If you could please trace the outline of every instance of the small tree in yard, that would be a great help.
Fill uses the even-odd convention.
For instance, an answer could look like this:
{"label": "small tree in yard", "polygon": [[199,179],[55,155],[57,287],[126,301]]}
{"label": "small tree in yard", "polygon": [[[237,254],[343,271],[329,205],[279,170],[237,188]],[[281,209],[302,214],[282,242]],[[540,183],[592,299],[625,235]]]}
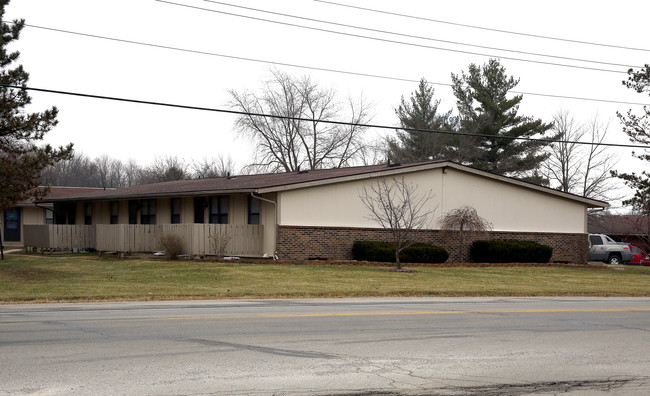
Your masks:
{"label": "small tree in yard", "polygon": [[475,208],[467,205],[464,205],[459,208],[451,210],[441,217],[439,221],[443,230],[454,230],[459,232],[460,260],[464,259],[466,250],[465,247],[465,233],[481,233],[492,230],[492,224],[480,216],[478,214]]}
{"label": "small tree in yard", "polygon": [[359,197],[371,214],[366,217],[380,224],[383,229],[389,231],[395,251],[396,268],[401,270],[400,255],[403,250],[414,243],[414,231],[425,228],[427,224],[429,215],[434,211],[426,206],[432,197],[430,192],[424,195],[417,195],[417,185],[407,182],[402,178],[381,178],[369,186],[365,186]]}
{"label": "small tree in yard", "polygon": [[182,239],[179,235],[171,234],[163,234],[160,238],[160,245],[165,252],[167,257],[172,260],[177,260],[179,256],[183,251],[183,244]]}
{"label": "small tree in yard", "polygon": [[225,257],[226,253],[227,246],[232,238],[230,234],[226,231],[220,230],[214,234],[209,237],[212,247],[218,257]]}

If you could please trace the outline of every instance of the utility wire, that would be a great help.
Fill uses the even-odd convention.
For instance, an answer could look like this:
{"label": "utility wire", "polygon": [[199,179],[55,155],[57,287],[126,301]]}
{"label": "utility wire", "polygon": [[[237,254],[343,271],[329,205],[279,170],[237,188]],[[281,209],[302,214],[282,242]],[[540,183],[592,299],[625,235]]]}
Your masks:
{"label": "utility wire", "polygon": [[650,145],[641,145],[606,143],[597,143],[577,141],[545,139],[541,138],[519,137],[506,136],[435,130],[430,129],[408,128],[404,127],[362,123],[355,123],[343,121],[323,120],[316,120],[309,118],[287,116],[243,111],[175,104],[162,102],[140,100],[74,92],[39,88],[6,84],[0,84],[0,87],[10,89],[16,89],[80,97],[150,105],[193,110],[205,111],[254,117],[260,117],[287,120],[311,122],[317,121],[321,123],[336,125],[360,127],[364,128],[388,130],[402,130],[408,132],[422,132],[427,133],[474,137],[493,139],[504,139],[514,141],[521,140],[534,142],[572,144],[642,149],[650,149]]}
{"label": "utility wire", "polygon": [[396,16],[413,19],[451,25],[474,29],[484,30],[516,35],[559,41],[595,46],[637,51],[650,52],[650,49],[630,47],[585,41],[549,36],[525,33],[492,28],[440,20],[393,12],[345,4],[324,0],[312,0],[314,1],[337,6],[350,8],[377,13]]}
{"label": "utility wire", "polygon": [[[183,48],[137,41],[104,36],[36,25],[26,24],[25,27],[57,32],[86,37],[149,47],[203,55],[219,57],[237,60],[289,67],[342,74],[381,79],[413,83],[418,83],[420,80],[366,73],[303,65],[244,57]],[[576,100],[628,105],[641,106],[648,105],[645,103],[620,101],[616,101],[605,99],[580,97],[518,91],[511,90],[510,93],[516,94]],[[452,84],[427,81],[427,84],[448,87],[452,87]]]}
{"label": "utility wire", "polygon": [[172,2],[164,0],[155,0],[158,2],[197,10],[210,12],[247,19],[276,24],[304,29],[317,31],[345,36],[365,39],[394,44],[452,52],[492,58],[498,58],[516,61],[554,66],[613,73],[622,73],[626,75],[627,71],[606,69],[592,67],[572,65],[552,62],[539,61],[512,57],[492,55],[468,51],[451,49],[407,42],[343,32],[332,30],[284,22],[244,15],[223,11]]}
{"label": "utility wire", "polygon": [[346,24],[318,19],[299,16],[266,10],[238,5],[212,0],[202,0],[206,2],[236,8],[263,13],[325,24],[367,31],[404,37],[464,46],[500,51],[513,53],[559,59],[573,61],[591,63],[612,66],[642,68],[643,66],[615,63],[569,57],[516,50],[465,43],[422,36],[406,34],[397,32]]}

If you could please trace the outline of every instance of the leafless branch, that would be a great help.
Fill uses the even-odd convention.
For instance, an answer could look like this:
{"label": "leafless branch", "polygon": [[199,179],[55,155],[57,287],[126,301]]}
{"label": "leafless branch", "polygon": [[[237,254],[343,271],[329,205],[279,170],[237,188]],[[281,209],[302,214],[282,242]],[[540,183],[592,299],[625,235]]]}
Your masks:
{"label": "leafless branch", "polygon": [[360,195],[361,200],[370,213],[367,218],[378,223],[384,229],[389,231],[396,254],[396,268],[401,269],[400,255],[403,250],[414,243],[414,231],[426,228],[429,221],[429,217],[434,210],[427,205],[433,196],[430,191],[423,195],[417,194],[417,185],[407,182],[403,176],[399,178],[381,178],[369,185],[365,185]]}

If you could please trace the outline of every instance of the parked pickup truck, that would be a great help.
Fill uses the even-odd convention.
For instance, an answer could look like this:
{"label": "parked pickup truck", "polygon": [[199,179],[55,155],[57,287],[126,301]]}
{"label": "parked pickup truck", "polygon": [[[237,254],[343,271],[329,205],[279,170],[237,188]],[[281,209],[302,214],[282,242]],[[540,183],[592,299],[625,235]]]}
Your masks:
{"label": "parked pickup truck", "polygon": [[633,259],[633,254],[627,244],[619,244],[606,235],[600,234],[589,234],[589,261],[601,261],[610,264],[620,264],[628,262]]}

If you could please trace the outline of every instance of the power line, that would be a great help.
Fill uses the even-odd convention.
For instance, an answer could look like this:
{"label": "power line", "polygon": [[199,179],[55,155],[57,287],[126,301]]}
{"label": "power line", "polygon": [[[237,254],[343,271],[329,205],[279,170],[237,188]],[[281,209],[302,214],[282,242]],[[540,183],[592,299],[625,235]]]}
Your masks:
{"label": "power line", "polygon": [[267,19],[233,13],[195,6],[177,3],[164,0],[154,0],[158,2],[197,10],[210,12],[242,18],[281,25],[322,32],[377,41],[381,42],[438,50],[480,56],[505,59],[515,61],[578,69],[614,73],[619,73],[626,74],[628,71],[606,69],[583,66],[571,65],[552,62],[538,61],[512,57],[491,55],[468,51],[451,49],[420,44],[406,42],[356,34],[296,24],[287,22],[283,22]]}
{"label": "power line", "polygon": [[525,33],[492,28],[440,20],[393,12],[345,4],[324,0],[312,0],[314,1],[337,6],[350,8],[377,13],[419,20],[469,28],[496,32],[524,36],[559,41],[588,45],[612,48],[628,50],[650,52],[650,49],[630,47],[578,40],[549,36]]}
{"label": "power line", "polygon": [[[87,98],[107,100],[130,103],[142,104],[175,108],[222,113],[247,116],[252,117],[261,117],[287,120],[311,122],[315,119],[261,113],[257,113],[234,110],[176,104],[161,102],[140,100],[74,92],[39,88],[6,84],[0,84],[2,88],[26,90]],[[642,149],[650,149],[650,145],[646,146],[642,145],[608,143],[598,143],[575,141],[523,137],[499,136],[482,134],[424,129],[361,123],[355,123],[343,121],[323,120],[318,120],[319,123],[347,126],[352,126],[372,129],[393,130],[402,130],[408,132],[420,132],[438,134],[496,139],[504,139],[514,141],[518,140],[547,143],[577,144],[584,145]]]}
{"label": "power line", "polygon": [[[25,24],[25,27],[57,32],[104,40],[168,50],[232,59],[236,60],[252,62],[317,71],[320,71],[364,77],[405,82],[414,83],[418,83],[420,80],[399,77],[374,74],[303,65],[244,57],[190,49],[164,45],[98,35],[42,26],[37,25]],[[511,90],[510,93],[516,94],[576,100],[628,105],[641,106],[648,105],[645,103],[620,101],[616,101],[605,99],[538,93]],[[433,85],[451,87],[453,84],[446,83],[432,82],[428,81],[428,85]]]}
{"label": "power line", "polygon": [[319,23],[367,31],[404,37],[444,43],[471,47],[515,53],[525,55],[530,55],[551,58],[613,66],[642,68],[643,66],[615,63],[569,57],[516,50],[465,43],[422,36],[406,34],[397,32],[371,28],[347,24],[300,16],[238,5],[212,0],[202,0],[206,2],[231,7],[263,13]]}

